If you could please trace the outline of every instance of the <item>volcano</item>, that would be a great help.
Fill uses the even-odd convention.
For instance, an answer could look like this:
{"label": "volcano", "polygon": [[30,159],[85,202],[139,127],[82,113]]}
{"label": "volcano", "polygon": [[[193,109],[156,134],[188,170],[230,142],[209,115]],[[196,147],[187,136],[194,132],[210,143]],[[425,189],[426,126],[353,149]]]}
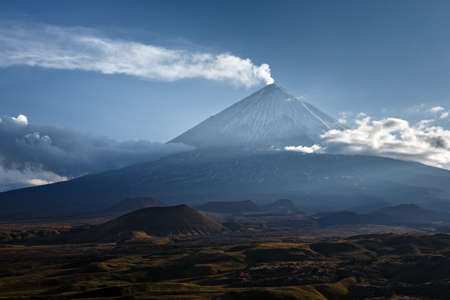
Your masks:
{"label": "volcano", "polygon": [[281,147],[291,145],[304,145],[309,146],[320,141],[320,135],[325,131],[332,129],[343,129],[342,125],[334,119],[299,97],[291,95],[275,84],[270,84],[249,96],[204,121],[169,142],[182,143],[199,148],[232,147],[253,148]]}
{"label": "volcano", "polygon": [[[157,160],[96,174],[87,175],[68,181],[0,193],[0,219],[6,219],[75,216],[103,211],[115,206],[122,207],[124,199],[132,197],[153,197],[169,205],[181,204],[198,205],[206,202],[251,200],[257,205],[285,198],[306,209],[323,210],[343,210],[355,207],[369,207],[381,202],[392,206],[404,203],[404,199],[425,208],[436,207],[450,212],[450,171],[422,165],[417,163],[371,156],[320,154],[310,154],[288,151],[273,151],[285,145],[310,145],[318,141],[322,132],[334,128],[341,128],[338,122],[300,98],[292,96],[276,85],[271,84],[171,140],[195,146],[195,150],[167,156]],[[128,201],[125,206],[138,207]]]}

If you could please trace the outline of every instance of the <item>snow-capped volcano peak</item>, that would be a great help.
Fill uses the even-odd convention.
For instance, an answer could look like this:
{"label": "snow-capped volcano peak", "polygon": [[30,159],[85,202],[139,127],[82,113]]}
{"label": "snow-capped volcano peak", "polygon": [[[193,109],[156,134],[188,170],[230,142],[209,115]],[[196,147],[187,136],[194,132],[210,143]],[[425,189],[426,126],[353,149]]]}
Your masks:
{"label": "snow-capped volcano peak", "polygon": [[209,118],[172,140],[171,142],[180,142],[200,148],[229,146],[234,147],[280,147],[290,145],[311,145],[320,141],[320,134],[326,130],[342,127],[338,122],[299,97],[291,95],[275,84],[269,84],[251,95],[227,108],[221,112]]}
{"label": "snow-capped volcano peak", "polygon": [[271,97],[275,99],[288,101],[295,100],[302,100],[298,97],[293,96],[289,94],[285,91],[285,90],[274,83],[273,84],[269,84],[259,90],[253,94],[248,97],[248,98],[253,97],[259,97],[259,99],[267,99]]}

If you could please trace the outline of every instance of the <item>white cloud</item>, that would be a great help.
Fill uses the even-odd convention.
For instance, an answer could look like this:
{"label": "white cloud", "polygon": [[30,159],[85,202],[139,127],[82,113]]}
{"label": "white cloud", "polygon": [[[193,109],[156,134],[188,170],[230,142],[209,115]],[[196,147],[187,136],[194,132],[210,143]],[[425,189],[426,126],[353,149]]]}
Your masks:
{"label": "white cloud", "polygon": [[228,53],[217,54],[184,50],[170,49],[153,45],[104,37],[90,30],[75,28],[36,25],[32,27],[4,26],[0,30],[0,67],[19,65],[58,69],[93,71],[109,74],[123,74],[148,79],[171,81],[189,78],[201,78],[209,80],[226,81],[239,85],[250,87],[262,83],[270,84],[274,82],[269,65],[265,64],[256,65],[248,58],[244,59]]}
{"label": "white cloud", "polygon": [[39,185],[53,183],[61,181],[65,181],[69,178],[62,176],[60,176],[50,171],[47,171],[35,169],[27,169],[23,170],[7,169],[3,168],[0,164],[0,192],[5,191],[11,189],[20,188],[32,185]]}
{"label": "white cloud", "polygon": [[289,151],[301,152],[306,153],[319,153],[323,151],[322,147],[316,144],[315,144],[311,146],[301,146],[303,145],[295,146],[286,146],[285,145],[284,150]]}
{"label": "white cloud", "polygon": [[408,121],[397,118],[389,118],[381,120],[373,120],[367,116],[362,119],[356,120],[357,127],[355,129],[335,130],[331,130],[325,133],[321,136],[327,146],[327,152],[335,153],[376,155],[398,159],[409,160],[441,168],[450,169],[450,131],[438,126],[432,126],[430,120],[424,120],[419,122],[414,125],[410,125]]}
{"label": "white cloud", "polygon": [[47,135],[42,135],[38,132],[35,132],[31,133],[25,134],[24,138],[27,143],[30,144],[51,144],[51,138]]}
{"label": "white cloud", "polygon": [[446,109],[445,108],[441,106],[437,106],[430,108],[430,112],[437,113],[442,111]]}
{"label": "white cloud", "polygon": [[66,181],[69,179],[66,177],[57,176],[57,178],[47,179],[37,178],[33,178],[29,180],[26,181],[27,184],[34,186],[50,184],[57,182]]}
{"label": "white cloud", "polygon": [[440,115],[440,119],[445,119],[449,116],[449,112],[444,112]]}
{"label": "white cloud", "polygon": [[11,117],[11,120],[15,123],[19,125],[27,126],[28,124],[28,118],[24,115],[20,114],[16,117]]}

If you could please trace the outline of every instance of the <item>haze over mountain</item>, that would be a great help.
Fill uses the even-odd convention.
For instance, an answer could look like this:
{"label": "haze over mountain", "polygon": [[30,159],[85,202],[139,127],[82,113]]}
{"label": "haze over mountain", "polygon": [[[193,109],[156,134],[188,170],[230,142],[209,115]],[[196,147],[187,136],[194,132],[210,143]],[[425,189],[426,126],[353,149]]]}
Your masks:
{"label": "haze over mountain", "polygon": [[344,127],[334,119],[299,97],[291,95],[275,84],[270,84],[249,96],[204,121],[175,138],[170,142],[182,143],[200,148],[221,147],[242,147],[246,148],[297,145],[311,145],[320,141],[320,135],[325,131],[332,129],[340,129]]}
{"label": "haze over mountain", "polygon": [[196,146],[197,150],[168,156],[161,159],[124,168],[86,176],[65,182],[0,193],[0,218],[23,218],[76,215],[101,211],[109,208],[128,197],[153,197],[167,204],[198,204],[210,201],[239,201],[251,199],[258,204],[285,198],[307,209],[320,210],[341,210],[356,207],[369,207],[381,202],[391,205],[403,203],[407,198],[409,203],[419,204],[425,208],[434,207],[450,210],[450,172],[416,163],[371,156],[320,154],[307,154],[295,152],[274,150],[284,145],[306,145],[314,143],[323,131],[341,126],[335,120],[298,98],[291,96],[276,85],[272,84],[210,118],[173,140]]}

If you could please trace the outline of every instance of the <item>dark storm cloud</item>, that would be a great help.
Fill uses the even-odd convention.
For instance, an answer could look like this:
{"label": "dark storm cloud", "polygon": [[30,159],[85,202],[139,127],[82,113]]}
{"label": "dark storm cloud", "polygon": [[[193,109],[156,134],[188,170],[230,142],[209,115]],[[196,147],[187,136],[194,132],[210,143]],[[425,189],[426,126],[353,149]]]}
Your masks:
{"label": "dark storm cloud", "polygon": [[6,170],[12,170],[25,172],[34,171],[47,171],[62,176],[70,178],[93,172],[97,172],[109,169],[121,167],[136,163],[150,160],[174,153],[189,150],[189,147],[181,144],[167,144],[144,141],[133,141],[119,142],[108,138],[87,136],[70,130],[47,126],[38,126],[28,123],[26,116],[21,115],[17,117],[2,117],[0,124],[0,167]]}

